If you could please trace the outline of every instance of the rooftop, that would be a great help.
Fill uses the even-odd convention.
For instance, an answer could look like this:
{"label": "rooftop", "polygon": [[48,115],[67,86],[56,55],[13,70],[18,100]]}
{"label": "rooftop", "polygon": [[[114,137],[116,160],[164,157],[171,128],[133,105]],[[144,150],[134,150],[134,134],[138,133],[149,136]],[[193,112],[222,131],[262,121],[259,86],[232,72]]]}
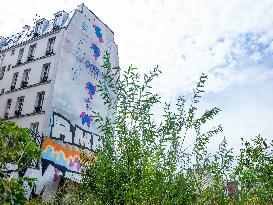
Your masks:
{"label": "rooftop", "polygon": [[23,27],[22,31],[5,38],[5,37],[0,36],[0,52],[7,49],[25,42],[51,32],[65,27],[68,25],[71,18],[75,10],[72,11],[68,13],[64,11],[60,11],[54,14],[54,18],[50,20],[43,18],[36,20],[33,27],[26,25]]}

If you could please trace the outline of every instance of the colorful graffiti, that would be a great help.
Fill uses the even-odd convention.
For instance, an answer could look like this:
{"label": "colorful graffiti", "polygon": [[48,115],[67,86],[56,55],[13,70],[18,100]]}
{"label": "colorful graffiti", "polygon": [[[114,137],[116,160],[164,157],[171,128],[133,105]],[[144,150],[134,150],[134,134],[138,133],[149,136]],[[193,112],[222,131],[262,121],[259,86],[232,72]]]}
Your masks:
{"label": "colorful graffiti", "polygon": [[96,89],[96,85],[95,87],[92,83],[88,82],[89,83],[86,83],[85,87],[88,92],[89,96],[92,98],[93,95],[95,95],[97,87]]}
{"label": "colorful graffiti", "polygon": [[86,61],[86,67],[88,70],[91,77],[92,77],[94,76],[97,81],[97,79],[100,73],[100,69],[96,66],[93,64],[89,62],[91,61]]}
{"label": "colorful graffiti", "polygon": [[96,61],[99,56],[100,56],[101,52],[100,48],[95,44],[93,42],[91,45],[91,49],[93,49],[93,53],[95,53],[93,55],[95,59]]}
{"label": "colorful graffiti", "polygon": [[89,115],[84,112],[82,112],[80,116],[82,120],[82,125],[85,125],[85,122],[89,128],[90,126],[90,125],[93,120],[92,115]]}
{"label": "colorful graffiti", "polygon": [[[81,152],[84,151],[85,156],[89,156],[89,153],[94,153],[97,147],[101,145],[101,137],[93,133],[87,131],[76,125],[72,125],[69,120],[60,114],[55,112],[53,112],[51,124],[51,131],[50,136],[45,138],[43,143],[41,156],[42,162],[42,167],[45,171],[50,164],[56,168],[54,176],[59,174],[57,170],[62,171],[63,174],[67,171],[79,173],[81,172],[80,160],[81,158]],[[84,112],[83,113],[84,117],[88,117],[88,119],[83,118],[89,127],[92,120],[92,115],[89,116]]]}
{"label": "colorful graffiti", "polygon": [[[65,145],[61,143],[55,142],[51,139],[50,138],[46,138],[43,145],[42,150],[42,158],[45,159],[50,160],[54,163],[59,165],[71,171],[80,172],[81,168],[79,163],[80,155],[80,150],[74,146],[68,145],[70,144],[65,144]],[[76,161],[77,163],[72,163]]]}
{"label": "colorful graffiti", "polygon": [[100,43],[103,43],[104,41],[102,37],[101,28],[98,26],[94,24],[93,23],[93,28],[95,28],[95,33],[98,38]]}

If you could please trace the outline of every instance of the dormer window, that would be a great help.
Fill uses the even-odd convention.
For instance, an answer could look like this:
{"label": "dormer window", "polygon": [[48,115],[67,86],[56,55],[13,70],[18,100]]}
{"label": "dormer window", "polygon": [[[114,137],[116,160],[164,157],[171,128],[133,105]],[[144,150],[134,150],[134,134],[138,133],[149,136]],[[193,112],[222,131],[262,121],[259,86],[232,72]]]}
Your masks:
{"label": "dormer window", "polygon": [[43,33],[45,29],[48,24],[48,21],[47,20],[43,18],[43,19],[38,20],[37,19],[35,28],[34,32],[34,36],[32,37],[37,37],[39,35],[43,34]]}
{"label": "dormer window", "polygon": [[60,28],[60,27],[62,23],[62,13],[60,13],[56,15],[55,16],[53,28],[56,29]]}
{"label": "dormer window", "polygon": [[55,18],[54,19],[53,29],[57,29],[61,28],[69,16],[65,11],[60,11],[54,14]]}
{"label": "dormer window", "polygon": [[0,36],[0,50],[3,45],[4,47],[6,43],[6,39],[4,37]]}

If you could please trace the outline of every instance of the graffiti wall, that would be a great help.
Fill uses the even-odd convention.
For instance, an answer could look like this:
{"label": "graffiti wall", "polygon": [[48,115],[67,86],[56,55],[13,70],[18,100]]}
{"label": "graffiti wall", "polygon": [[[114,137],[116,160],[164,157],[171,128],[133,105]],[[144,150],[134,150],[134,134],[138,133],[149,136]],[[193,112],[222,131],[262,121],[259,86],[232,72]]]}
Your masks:
{"label": "graffiti wall", "polygon": [[48,121],[45,132],[45,138],[43,142],[41,158],[42,175],[47,171],[48,167],[53,167],[51,175],[53,181],[57,181],[58,176],[63,176],[80,182],[81,178],[80,154],[82,150],[87,156],[92,156],[97,147],[101,145],[102,136],[93,120],[92,111],[96,111],[103,115],[110,115],[99,93],[97,93],[97,85],[102,78],[104,61],[103,56],[107,50],[110,54],[110,61],[113,67],[118,67],[117,47],[113,39],[113,34],[111,30],[96,17],[93,13],[83,6],[81,11],[75,12],[65,33],[58,63],[56,77],[54,85],[51,110],[48,115]]}

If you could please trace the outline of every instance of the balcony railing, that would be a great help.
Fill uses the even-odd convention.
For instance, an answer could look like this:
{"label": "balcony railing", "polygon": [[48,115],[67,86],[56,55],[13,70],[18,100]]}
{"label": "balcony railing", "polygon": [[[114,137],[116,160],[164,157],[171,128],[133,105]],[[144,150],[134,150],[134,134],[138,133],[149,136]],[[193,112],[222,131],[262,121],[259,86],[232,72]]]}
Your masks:
{"label": "balcony railing", "polygon": [[28,62],[34,60],[34,56],[32,55],[30,56],[28,56],[27,61]]}
{"label": "balcony railing", "polygon": [[8,119],[8,113],[4,113],[4,119]]}
{"label": "balcony railing", "polygon": [[21,85],[20,87],[23,88],[27,87],[28,83],[27,81],[23,81],[22,80]]}
{"label": "balcony railing", "polygon": [[21,116],[21,110],[16,110],[15,112],[15,116],[18,116],[16,117]]}
{"label": "balcony railing", "polygon": [[33,38],[40,36],[39,35],[39,33],[38,32],[34,32],[33,34]]}
{"label": "balcony railing", "polygon": [[35,106],[35,111],[36,113],[40,113],[42,110],[42,106],[38,105],[39,106]]}
{"label": "balcony railing", "polygon": [[40,83],[43,83],[48,82],[48,76],[44,76],[40,79]]}
{"label": "balcony railing", "polygon": [[22,64],[21,60],[18,60],[16,65],[21,65]]}
{"label": "balcony railing", "polygon": [[53,30],[57,30],[61,28],[60,27],[59,25],[54,25],[53,28]]}
{"label": "balcony railing", "polygon": [[46,56],[52,55],[54,53],[52,48],[51,50],[47,50],[46,52]]}

